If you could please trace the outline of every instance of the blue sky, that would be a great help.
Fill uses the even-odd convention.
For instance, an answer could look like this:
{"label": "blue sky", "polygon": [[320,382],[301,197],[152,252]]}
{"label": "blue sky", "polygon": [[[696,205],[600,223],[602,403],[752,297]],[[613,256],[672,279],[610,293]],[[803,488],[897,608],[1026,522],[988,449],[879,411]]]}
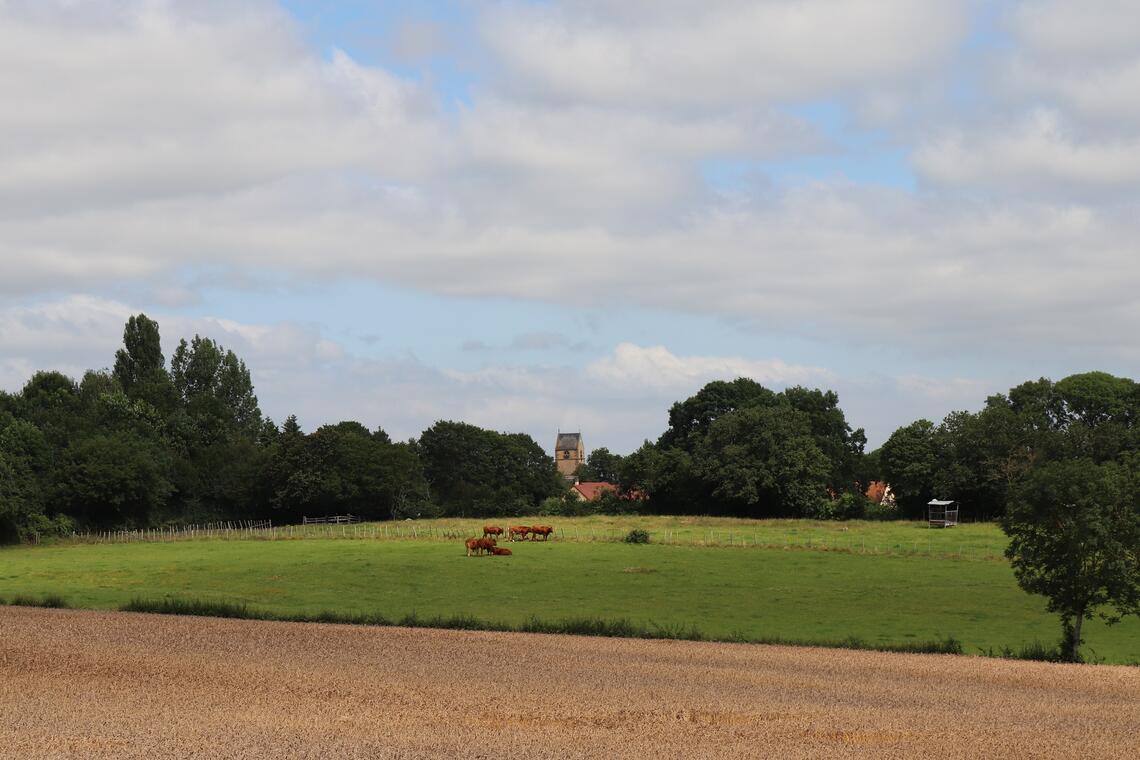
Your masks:
{"label": "blue sky", "polygon": [[277,421],[296,413],[305,427],[352,418],[409,438],[440,418],[527,432],[547,446],[557,428],[582,430],[588,444],[626,452],[663,431],[668,406],[711,380],[747,375],[775,388],[798,384],[836,389],[852,426],[866,428],[872,445],[919,416],[937,420],[1025,379],[1099,369],[1136,377],[1140,358],[1130,326],[1140,317],[1137,200],[1140,196],[1140,10],[1123,0],[1090,2],[788,0],[469,2],[90,2],[80,11],[62,1],[0,6],[0,97],[25,105],[0,118],[0,272],[0,388],[17,390],[37,368],[78,373],[110,364],[126,317],[143,310],[160,321],[168,354],[179,338],[204,333],[235,349],[251,367],[263,409]]}

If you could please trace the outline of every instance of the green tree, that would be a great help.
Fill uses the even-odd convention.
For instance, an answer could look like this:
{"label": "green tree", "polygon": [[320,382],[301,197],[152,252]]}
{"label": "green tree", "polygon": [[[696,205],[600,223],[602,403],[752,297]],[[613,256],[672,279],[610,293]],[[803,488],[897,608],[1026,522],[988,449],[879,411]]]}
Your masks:
{"label": "green tree", "polygon": [[863,490],[858,482],[859,466],[866,442],[866,437],[863,429],[851,429],[839,404],[839,397],[835,392],[794,386],[786,389],[778,395],[795,409],[807,415],[814,441],[829,463],[828,485],[836,492],[854,491],[859,492]]}
{"label": "green tree", "polygon": [[277,513],[293,519],[303,516],[306,509],[313,508],[320,489],[320,467],[295,415],[290,415],[283,424],[280,432],[271,445],[264,465],[261,479],[271,507]]}
{"label": "green tree", "polygon": [[173,388],[170,377],[165,367],[165,359],[161,349],[161,341],[158,323],[142,314],[129,318],[124,328],[123,339],[124,347],[116,351],[112,375],[126,394],[131,398],[144,399],[158,408],[170,411],[174,401]]}
{"label": "green tree", "polygon": [[716,514],[721,512],[719,503],[710,499],[707,486],[696,474],[692,455],[680,448],[664,448],[646,440],[640,448],[623,458],[619,481],[624,489],[636,490],[649,495],[651,511],[657,514]]}
{"label": "green tree", "polygon": [[34,532],[46,530],[40,478],[47,469],[48,457],[48,445],[41,432],[33,425],[0,411],[0,543],[11,543],[29,538]]}
{"label": "green tree", "polygon": [[1069,376],[1056,383],[1055,390],[1062,405],[1061,425],[1067,433],[1067,452],[1069,456],[1088,457],[1099,463],[1117,458],[1120,452],[1137,447],[1136,431],[1140,409],[1137,405],[1138,387],[1134,381],[1102,372],[1091,372]]}
{"label": "green tree", "polygon": [[606,447],[599,447],[591,451],[585,464],[579,469],[578,478],[584,482],[607,482],[621,485],[622,456],[611,453]]}
{"label": "green tree", "polygon": [[937,457],[934,424],[928,420],[922,419],[898,429],[892,434],[879,450],[881,468],[895,495],[900,509],[910,517],[922,517],[927,502],[933,497],[934,480]]}
{"label": "green tree", "polygon": [[705,482],[713,497],[729,505],[731,514],[754,517],[807,514],[825,495],[831,468],[829,460],[820,450],[813,435],[810,416],[785,403],[769,407],[750,407],[725,414],[712,423],[694,456],[694,469]]}
{"label": "green tree", "polygon": [[695,395],[683,401],[673,404],[669,411],[669,426],[657,443],[663,449],[680,448],[691,453],[712,423],[723,415],[741,408],[756,406],[768,406],[776,403],[776,394],[750,378],[738,378],[732,381],[714,381],[707,384]]}
{"label": "green tree", "polygon": [[420,513],[428,499],[427,483],[415,454],[406,444],[393,444],[384,433],[374,434],[358,422],[341,422],[336,425],[322,426],[309,437],[318,479],[313,505],[327,513],[350,513],[373,519],[390,519],[397,516],[412,516]]}
{"label": "green tree", "polygon": [[41,430],[52,446],[65,449],[74,438],[76,431],[84,426],[83,404],[77,384],[70,378],[60,372],[42,371],[34,374],[21,390],[21,416]]}
{"label": "green tree", "polygon": [[1098,614],[1111,624],[1130,614],[1140,614],[1140,455],[1132,454],[1122,463],[1097,464],[1088,458],[1049,462],[1034,468],[1014,490],[1001,525],[1011,540],[1006,552],[1020,586],[1028,592],[1046,596],[1048,609],[1060,615],[1063,633],[1061,652],[1069,660],[1080,661],[1082,622]]}
{"label": "green tree", "polygon": [[106,527],[141,527],[150,524],[152,515],[164,507],[172,489],[166,474],[170,471],[166,453],[158,444],[128,432],[115,431],[83,438],[64,452],[52,495],[53,501],[85,524]]}
{"label": "green tree", "polygon": [[534,510],[543,499],[562,493],[566,488],[557,474],[553,459],[529,435],[499,433],[461,422],[439,421],[423,432],[416,445],[434,499],[449,515],[470,516],[518,515]]}
{"label": "green tree", "polygon": [[211,339],[196,335],[191,342],[181,340],[171,360],[171,376],[175,390],[193,424],[197,436],[201,442],[210,443],[222,436],[233,433],[256,437],[260,428],[261,414],[249,371],[244,363],[230,350],[226,350]]}

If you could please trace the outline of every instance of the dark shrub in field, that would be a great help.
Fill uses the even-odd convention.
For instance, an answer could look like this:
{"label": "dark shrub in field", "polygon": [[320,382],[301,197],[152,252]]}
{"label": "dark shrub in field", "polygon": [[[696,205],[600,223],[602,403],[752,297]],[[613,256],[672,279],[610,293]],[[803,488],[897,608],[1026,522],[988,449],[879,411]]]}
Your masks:
{"label": "dark shrub in field", "polygon": [[625,543],[636,544],[647,544],[650,540],[650,536],[648,532],[642,529],[633,529],[625,536],[623,540]]}

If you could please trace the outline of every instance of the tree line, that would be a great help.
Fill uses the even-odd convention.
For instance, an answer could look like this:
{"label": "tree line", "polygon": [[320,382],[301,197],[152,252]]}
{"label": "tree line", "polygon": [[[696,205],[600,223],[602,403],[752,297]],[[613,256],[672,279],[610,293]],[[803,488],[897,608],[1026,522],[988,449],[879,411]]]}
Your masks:
{"label": "tree line", "polygon": [[299,521],[303,515],[352,513],[371,520],[444,515],[472,516],[532,512],[543,499],[564,493],[551,457],[528,435],[500,433],[459,422],[439,421],[411,442],[392,441],[385,432],[350,420],[326,425],[306,434],[292,415],[279,425],[262,415],[247,366],[234,352],[201,335],[179,342],[168,363],[163,355],[158,324],[142,314],[129,318],[111,371],[87,371],[79,382],[57,371],[36,372],[18,393],[0,392],[0,543],[84,529],[124,529],[231,519],[269,518],[283,522]]}
{"label": "tree line", "polygon": [[[58,372],[37,372],[18,393],[0,392],[0,540],[9,541],[81,528],[114,529],[231,519],[299,520],[301,516],[350,512],[371,519],[456,515],[472,517],[599,510],[754,517],[921,518],[930,498],[954,498],[973,519],[1003,518],[1026,479],[1049,462],[1080,461],[1094,467],[1131,467],[1140,450],[1140,387],[1132,380],[1098,372],[1028,382],[989,398],[980,412],[953,412],[938,424],[921,419],[897,429],[877,451],[865,452],[866,434],[850,426],[834,391],[791,387],[777,393],[748,378],[712,382],[670,408],[665,432],[624,457],[601,447],[590,452],[580,479],[612,482],[647,501],[611,496],[592,506],[574,504],[545,449],[526,434],[497,432],[461,422],[439,421],[410,441],[393,441],[382,429],[347,420],[304,432],[293,415],[278,425],[261,413],[248,368],[237,355],[206,336],[180,340],[168,362],[162,353],[159,324],[142,314],[129,318],[111,370],[88,371],[78,382]],[[898,501],[895,509],[870,502],[863,494],[873,481],[888,481]]]}

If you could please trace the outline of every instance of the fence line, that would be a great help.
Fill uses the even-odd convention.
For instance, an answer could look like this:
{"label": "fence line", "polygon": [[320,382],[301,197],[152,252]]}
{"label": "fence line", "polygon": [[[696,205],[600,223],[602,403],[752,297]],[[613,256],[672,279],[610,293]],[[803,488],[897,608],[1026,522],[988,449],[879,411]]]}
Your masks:
{"label": "fence line", "polygon": [[302,519],[302,525],[315,524],[357,524],[361,522],[361,518],[350,514],[342,515],[315,517],[310,517],[304,516]]}
{"label": "fence line", "polygon": [[[78,543],[111,544],[166,542],[211,539],[233,540],[244,539],[265,540],[320,539],[441,541],[460,540],[478,534],[478,530],[468,526],[418,525],[410,522],[350,523],[346,521],[313,523],[311,518],[307,523],[274,526],[270,520],[250,521],[228,521],[142,530],[74,533],[66,541]],[[800,536],[790,533],[774,537],[761,535],[759,531],[722,531],[710,530],[678,536],[673,530],[665,529],[651,533],[651,542],[665,545],[799,550],[882,556],[902,556],[985,560],[1004,559],[1003,552],[1000,548],[944,545],[916,540],[868,543],[863,536]],[[621,529],[574,526],[570,529],[557,528],[555,534],[558,540],[575,543],[615,543],[623,541],[624,533]]]}
{"label": "fence line", "polygon": [[272,520],[236,520],[147,529],[104,531],[73,532],[68,540],[78,543],[144,543],[165,542],[203,538],[254,537],[261,533],[273,530]]}

